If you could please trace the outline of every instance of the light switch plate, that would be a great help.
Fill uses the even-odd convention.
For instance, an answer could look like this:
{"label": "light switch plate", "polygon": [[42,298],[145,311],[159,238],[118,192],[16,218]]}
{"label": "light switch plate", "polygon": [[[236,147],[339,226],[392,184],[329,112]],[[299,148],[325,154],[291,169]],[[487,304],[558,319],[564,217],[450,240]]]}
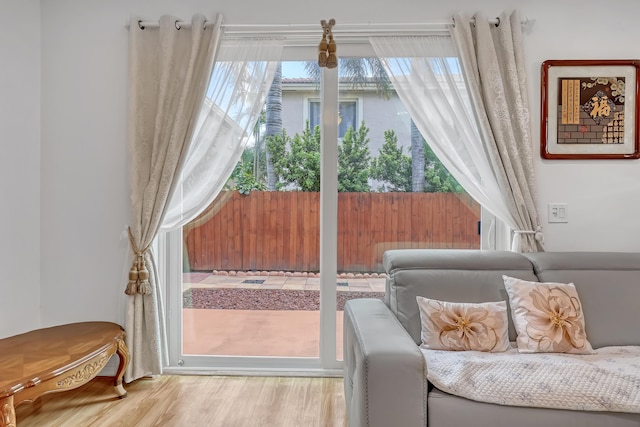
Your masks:
{"label": "light switch plate", "polygon": [[568,223],[568,203],[550,203],[548,206],[548,223]]}

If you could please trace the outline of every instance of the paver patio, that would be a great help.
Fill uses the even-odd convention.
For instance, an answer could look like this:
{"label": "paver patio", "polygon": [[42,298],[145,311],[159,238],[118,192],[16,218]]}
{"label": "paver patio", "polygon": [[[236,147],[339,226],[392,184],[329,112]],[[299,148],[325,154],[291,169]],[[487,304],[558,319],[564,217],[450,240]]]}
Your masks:
{"label": "paver patio", "polygon": [[[183,308],[183,354],[245,356],[319,357],[319,310],[222,310]],[[298,277],[270,275],[236,276],[213,275],[208,273],[184,273],[183,278],[183,292],[193,288],[214,289],[256,289],[309,290],[318,291],[320,286],[320,277]],[[337,292],[384,292],[385,278],[354,278],[338,278]],[[342,360],[342,311],[336,311],[336,356]]]}
{"label": "paver patio", "polygon": [[[305,290],[319,290],[320,282],[320,277],[300,277],[269,275],[235,276],[214,275],[209,273],[183,273],[183,291],[193,288],[235,288],[258,289],[282,289]],[[344,291],[375,292],[384,292],[385,288],[385,278],[375,277],[363,278],[337,277],[337,291]],[[248,283],[248,282],[262,281],[264,283]]]}

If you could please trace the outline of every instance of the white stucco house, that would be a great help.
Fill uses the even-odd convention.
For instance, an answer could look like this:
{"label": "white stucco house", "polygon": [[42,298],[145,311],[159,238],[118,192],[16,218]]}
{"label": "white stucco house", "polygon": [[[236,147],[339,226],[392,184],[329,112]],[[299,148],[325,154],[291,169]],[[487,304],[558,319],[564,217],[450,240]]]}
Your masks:
{"label": "white stucco house", "polygon": [[[380,148],[384,143],[384,132],[390,129],[394,130],[398,138],[398,145],[405,147],[404,153],[410,156],[410,117],[394,90],[388,100],[379,95],[373,85],[367,85],[355,90],[349,89],[347,83],[341,83],[339,97],[340,122],[339,127],[339,138],[343,137],[349,126],[358,129],[363,119],[369,130],[369,147],[372,157],[377,156]],[[307,119],[312,128],[320,122],[320,104],[319,85],[310,78],[282,78],[282,115],[283,127],[290,136],[303,132]]]}

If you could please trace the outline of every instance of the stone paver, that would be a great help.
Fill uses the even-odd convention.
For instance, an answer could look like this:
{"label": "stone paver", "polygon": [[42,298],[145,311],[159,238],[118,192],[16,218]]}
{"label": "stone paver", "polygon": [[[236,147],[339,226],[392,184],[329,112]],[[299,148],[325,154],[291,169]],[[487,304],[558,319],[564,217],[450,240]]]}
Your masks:
{"label": "stone paver", "polygon": [[[238,276],[219,275],[202,273],[183,273],[183,289],[185,290],[191,287],[198,288],[234,288],[257,289],[280,289],[303,290],[318,290],[320,286],[320,278],[316,277],[303,277],[268,275]],[[347,283],[347,286],[337,285],[337,291],[372,292],[385,292],[385,278],[354,278],[339,277],[335,279],[337,283]],[[241,283],[245,281],[259,281],[260,279],[264,283]]]}

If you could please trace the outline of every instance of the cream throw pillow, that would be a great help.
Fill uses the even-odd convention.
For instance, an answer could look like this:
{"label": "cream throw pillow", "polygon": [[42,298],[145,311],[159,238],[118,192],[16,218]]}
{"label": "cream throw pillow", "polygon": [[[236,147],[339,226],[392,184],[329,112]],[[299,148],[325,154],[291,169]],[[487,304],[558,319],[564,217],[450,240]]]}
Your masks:
{"label": "cream throw pillow", "polygon": [[506,302],[466,303],[445,302],[416,296],[421,318],[421,330],[422,348],[430,349],[460,351],[471,350],[490,352],[499,352],[506,351],[510,346],[508,335],[508,319]]}
{"label": "cream throw pillow", "polygon": [[517,344],[519,352],[528,353],[543,352],[585,354],[593,353],[593,349],[586,336],[584,318],[581,304],[574,283],[531,282],[502,275],[508,295],[514,323],[517,334]]}

